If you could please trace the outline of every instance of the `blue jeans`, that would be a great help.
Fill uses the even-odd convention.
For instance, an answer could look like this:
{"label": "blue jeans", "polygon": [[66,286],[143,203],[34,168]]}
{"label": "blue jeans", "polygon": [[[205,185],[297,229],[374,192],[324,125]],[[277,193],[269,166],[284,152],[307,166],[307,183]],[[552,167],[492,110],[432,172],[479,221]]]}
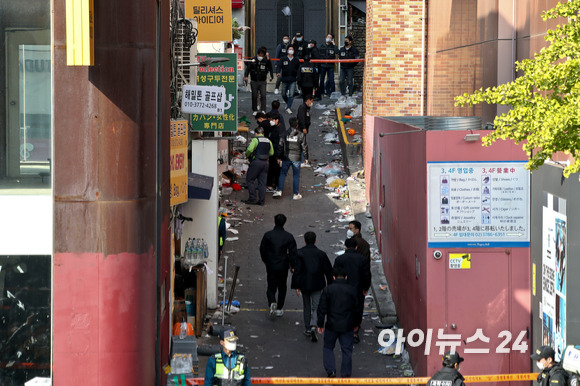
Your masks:
{"label": "blue jeans", "polygon": [[341,368],[341,377],[347,378],[352,375],[352,356],[354,340],[354,336],[353,331],[351,331],[340,333],[324,329],[323,364],[327,373],[328,374],[336,372],[336,366],[335,362],[334,349],[336,341],[338,338],[341,348],[342,355]]}
{"label": "blue jeans", "polygon": [[348,85],[349,92],[349,96],[353,96],[354,78],[353,80],[354,74],[354,68],[347,68],[341,67],[340,78],[340,83],[341,93],[342,95],[346,95],[346,89]]}
{"label": "blue jeans", "polygon": [[293,174],[293,194],[299,194],[300,174],[300,161],[283,161],[282,165],[279,179],[278,184],[278,190],[283,191],[284,187],[285,180],[289,170],[290,166],[292,166]]}
{"label": "blue jeans", "polygon": [[[320,93],[329,95],[335,91],[334,74],[334,67],[326,68],[320,66],[320,82],[319,89]],[[324,80],[326,76],[326,81]]]}
{"label": "blue jeans", "polygon": [[282,96],[287,105],[287,108],[291,109],[293,103],[295,90],[296,90],[296,81],[292,81],[294,82],[282,82]]}

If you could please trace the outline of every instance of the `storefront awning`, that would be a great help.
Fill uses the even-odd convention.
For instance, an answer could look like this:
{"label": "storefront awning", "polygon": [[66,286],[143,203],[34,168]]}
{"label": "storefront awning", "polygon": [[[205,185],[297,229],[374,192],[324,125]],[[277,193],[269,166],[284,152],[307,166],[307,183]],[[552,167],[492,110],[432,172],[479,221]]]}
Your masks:
{"label": "storefront awning", "polygon": [[194,173],[188,173],[188,199],[200,199],[209,200],[211,196],[212,188],[213,190],[214,178],[212,177]]}

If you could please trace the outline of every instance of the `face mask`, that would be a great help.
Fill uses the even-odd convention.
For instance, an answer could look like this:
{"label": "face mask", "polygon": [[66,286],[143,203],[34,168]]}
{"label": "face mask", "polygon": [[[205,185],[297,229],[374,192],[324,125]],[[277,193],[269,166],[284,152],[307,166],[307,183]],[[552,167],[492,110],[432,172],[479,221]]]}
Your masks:
{"label": "face mask", "polygon": [[263,57],[261,56],[257,56],[257,58],[259,61],[263,60]]}
{"label": "face mask", "polygon": [[237,342],[231,342],[225,341],[224,348],[230,351],[235,351],[237,347]]}
{"label": "face mask", "polygon": [[331,43],[332,41],[332,39],[331,38],[327,38],[326,41],[327,43]]}
{"label": "face mask", "polygon": [[309,48],[313,48],[314,46],[315,45],[311,44],[310,43]]}
{"label": "face mask", "polygon": [[276,123],[274,121],[270,121],[270,126],[276,126]]}
{"label": "face mask", "polygon": [[288,39],[284,39],[283,42],[284,44],[288,44],[289,42],[289,40]]}
{"label": "face mask", "polygon": [[291,55],[295,54],[294,53],[294,51],[292,50],[288,50],[288,54]]}
{"label": "face mask", "polygon": [[347,232],[347,238],[352,238],[354,236],[354,232],[353,231],[349,229]]}
{"label": "face mask", "polygon": [[299,42],[302,42],[303,38],[300,37],[298,38],[295,39]]}
{"label": "face mask", "polygon": [[542,371],[544,370],[544,364],[542,362],[538,361],[539,362],[536,362],[537,366],[541,372]]}
{"label": "face mask", "polygon": [[344,42],[345,46],[348,46],[350,44],[349,41],[345,40]]}

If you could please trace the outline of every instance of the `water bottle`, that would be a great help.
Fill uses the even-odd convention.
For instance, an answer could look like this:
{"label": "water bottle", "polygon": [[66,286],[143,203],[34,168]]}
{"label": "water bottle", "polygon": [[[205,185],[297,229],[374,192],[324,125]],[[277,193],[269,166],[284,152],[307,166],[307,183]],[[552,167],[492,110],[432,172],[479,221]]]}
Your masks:
{"label": "water bottle", "polygon": [[206,241],[204,239],[203,242],[203,247],[204,255],[204,259],[207,259],[208,257],[208,245]]}
{"label": "water bottle", "polygon": [[183,318],[180,326],[180,330],[179,339],[183,339],[186,338],[187,334],[187,324],[185,320]]}
{"label": "water bottle", "polygon": [[195,257],[197,261],[201,260],[202,256],[203,253],[202,248],[201,240],[199,239],[198,238],[195,249],[196,254]]}

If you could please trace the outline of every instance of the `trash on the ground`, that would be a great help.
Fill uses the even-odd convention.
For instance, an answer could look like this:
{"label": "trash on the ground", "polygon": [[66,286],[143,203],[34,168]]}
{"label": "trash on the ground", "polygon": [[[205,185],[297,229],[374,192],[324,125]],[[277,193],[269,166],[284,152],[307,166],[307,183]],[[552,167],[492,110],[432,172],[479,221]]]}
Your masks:
{"label": "trash on the ground", "polygon": [[323,110],[327,109],[326,105],[320,103],[316,103],[318,104],[315,104],[314,108],[317,109]]}
{"label": "trash on the ground", "polygon": [[346,103],[347,107],[351,108],[357,106],[357,102],[355,98],[353,97],[349,97],[346,99]]}
{"label": "trash on the ground", "polygon": [[336,188],[344,186],[346,182],[342,179],[341,178],[337,178],[330,182],[329,185],[331,187]]}
{"label": "trash on the ground", "polygon": [[334,149],[331,153],[330,151],[330,155],[335,156],[340,155],[342,154],[340,149]]}
{"label": "trash on the ground", "polygon": [[384,291],[385,290],[387,289],[387,286],[385,285],[381,285],[379,288]]}
{"label": "trash on the ground", "polygon": [[256,335],[250,335],[250,338],[254,338],[255,339],[259,337]]}
{"label": "trash on the ground", "polygon": [[362,105],[357,105],[351,112],[351,114],[350,114],[353,119],[356,118],[362,117]]}
{"label": "trash on the ground", "polygon": [[320,167],[314,170],[315,173],[321,173],[327,176],[334,175],[342,173],[342,167],[340,164],[336,163],[333,162],[323,167]]}
{"label": "trash on the ground", "polygon": [[238,234],[239,232],[239,231],[235,229],[230,227],[231,228],[226,229],[229,231],[233,233],[234,234]]}
{"label": "trash on the ground", "polygon": [[264,369],[269,370],[273,369],[275,367],[271,366],[267,366],[265,367],[264,368]]}
{"label": "trash on the ground", "polygon": [[396,345],[392,344],[388,347],[381,347],[378,351],[379,354],[386,355],[392,355],[394,354],[396,349]]}
{"label": "trash on the ground", "polygon": [[345,253],[345,251],[343,250],[341,251],[337,251],[334,253],[338,256],[339,256]]}
{"label": "trash on the ground", "polygon": [[326,133],[323,139],[326,144],[334,144],[339,143],[339,138],[338,133],[328,133],[327,135]]}
{"label": "trash on the ground", "polygon": [[341,93],[337,91],[338,92],[332,92],[330,96],[330,99],[333,100],[337,100],[341,97]]}
{"label": "trash on the ground", "polygon": [[279,358],[282,356],[279,354],[276,354],[272,355],[272,358]]}
{"label": "trash on the ground", "polygon": [[332,113],[332,111],[331,110],[327,110],[323,112],[322,115],[327,116],[331,115]]}
{"label": "trash on the ground", "polygon": [[235,241],[239,240],[239,237],[230,237],[226,238],[226,241]]}
{"label": "trash on the ground", "polygon": [[236,141],[242,143],[240,144],[245,144],[247,142],[246,138],[240,135],[239,135],[237,136],[236,137]]}

